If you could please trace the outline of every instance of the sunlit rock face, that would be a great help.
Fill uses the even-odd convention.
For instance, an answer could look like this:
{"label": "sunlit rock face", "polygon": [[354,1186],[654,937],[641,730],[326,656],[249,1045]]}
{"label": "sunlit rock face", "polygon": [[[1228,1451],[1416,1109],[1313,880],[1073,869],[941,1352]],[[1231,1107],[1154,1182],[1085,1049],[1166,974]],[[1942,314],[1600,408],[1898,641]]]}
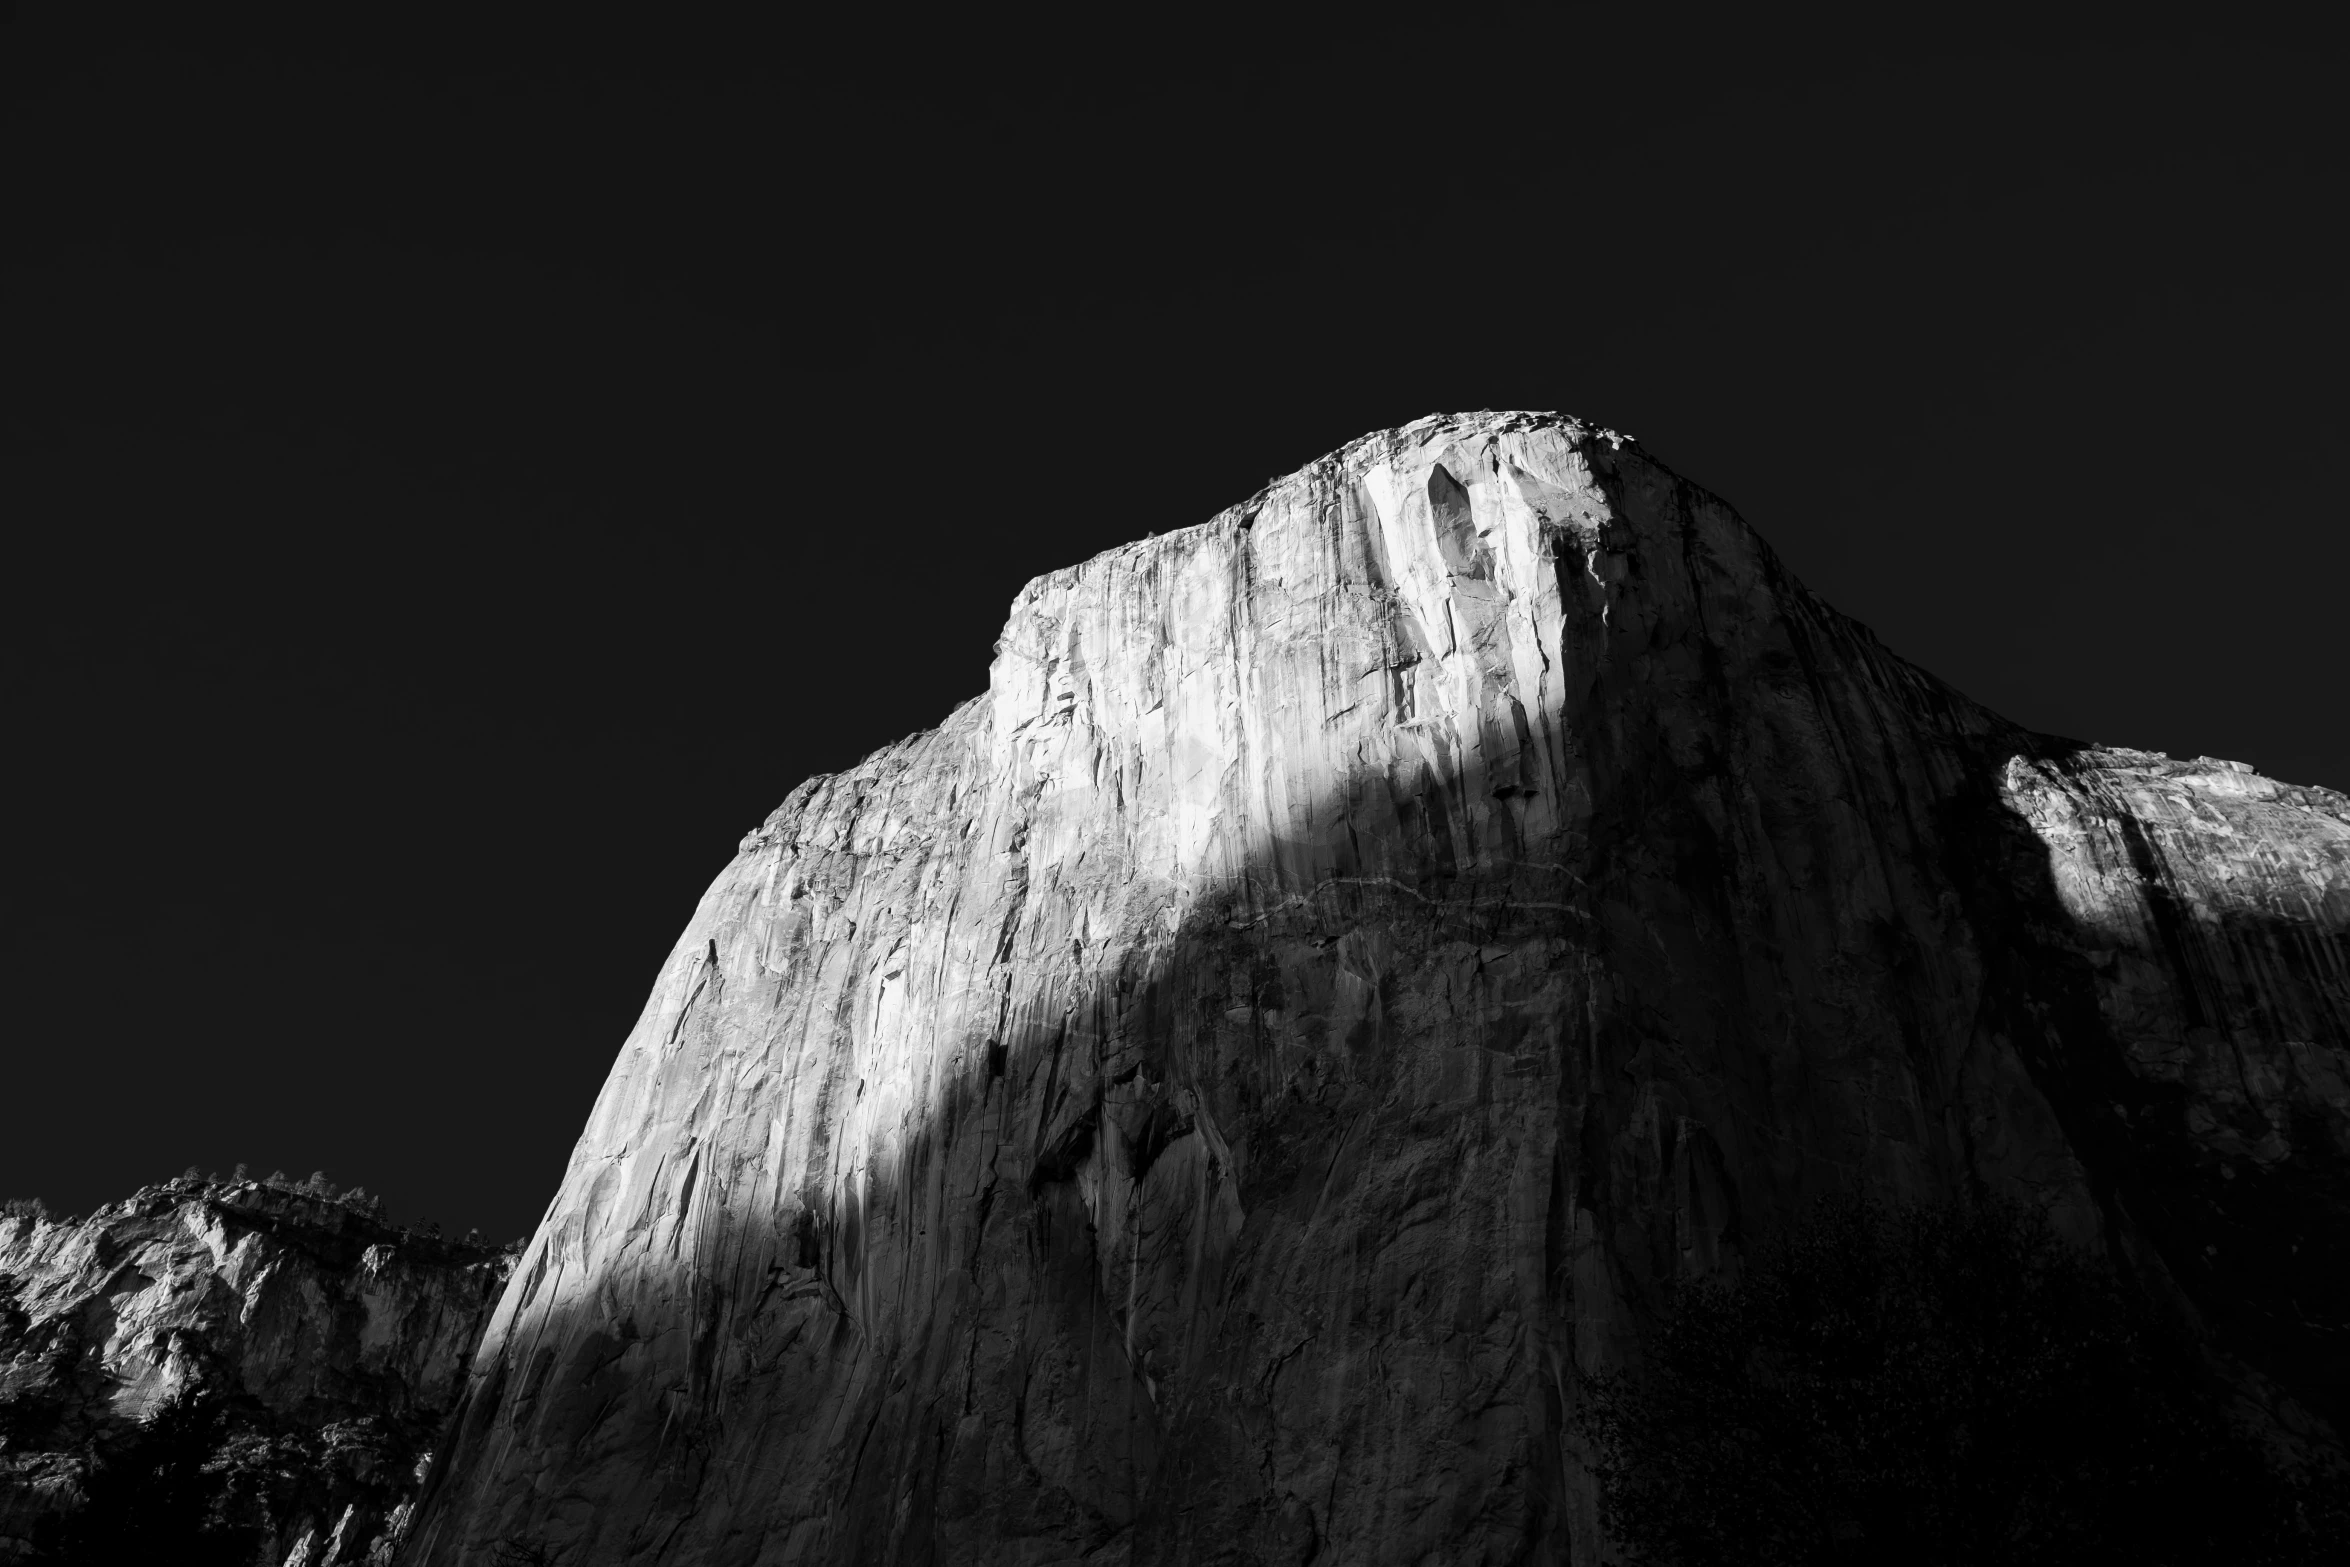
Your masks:
{"label": "sunlit rock face", "polygon": [[1909,666],[1805,591],[1729,508],[1608,433],[1548,414],[1436,418],[1358,441],[1214,519],[1032,582],[1012,608],[986,692],[930,731],[794,791],[713,884],[665,968],[487,1335],[448,1455],[430,1478],[408,1560],[619,1562],[1559,1562],[1598,1559],[1591,1486],[1568,1425],[1586,1374],[1635,1362],[1671,1283],[1720,1271],[1820,1194],[2025,1196],[2197,1313],[2261,1401],[2319,1437],[2344,1404],[2342,1215],[2350,1141],[2350,801],[2243,773],[2032,737]]}
{"label": "sunlit rock face", "polygon": [[182,1180],[151,1187],[78,1220],[53,1221],[25,1212],[0,1216],[0,1561],[28,1544],[40,1519],[79,1507],[93,1457],[117,1448],[175,1394],[219,1398],[230,1420],[215,1462],[219,1493],[233,1521],[256,1527],[273,1563],[304,1547],[309,1567],[388,1558],[432,1443],[463,1385],[467,1365],[513,1264],[505,1252],[392,1227],[367,1203],[284,1184]]}

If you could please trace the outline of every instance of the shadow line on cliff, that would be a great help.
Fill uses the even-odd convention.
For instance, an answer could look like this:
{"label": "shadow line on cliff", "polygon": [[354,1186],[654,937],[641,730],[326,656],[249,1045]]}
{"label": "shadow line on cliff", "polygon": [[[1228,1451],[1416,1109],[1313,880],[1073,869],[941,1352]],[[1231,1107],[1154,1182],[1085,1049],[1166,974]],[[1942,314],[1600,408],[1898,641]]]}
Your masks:
{"label": "shadow line on cliff", "polygon": [[[1904,1131],[1890,1145],[1865,1130],[1881,1106],[1811,1056],[1809,1033],[1836,1028],[1827,1003],[1768,1004],[1755,949],[1802,952],[1805,924],[1834,925],[1837,877],[1814,878],[1793,910],[1773,904],[1785,864],[1812,854],[1897,856],[1915,836],[1894,770],[1847,788],[1870,836],[1841,840],[1821,809],[1773,823],[1740,779],[1780,750],[1806,757],[1826,779],[1885,748],[1875,643],[1806,596],[1742,526],[1730,541],[1775,592],[1779,613],[1735,646],[1643,628],[1637,595],[1704,597],[1729,567],[1690,559],[1645,585],[1628,526],[1551,542],[1569,687],[1561,702],[1462,716],[1450,744],[1399,743],[1394,763],[1344,780],[1306,815],[1366,831],[1252,841],[1234,872],[1194,892],[1166,939],[1018,998],[991,1032],[949,1043],[965,1064],[886,1170],[800,1192],[790,1215],[696,1231],[674,1268],[683,1304],[666,1330],[599,1306],[540,1329],[472,1391],[445,1474],[486,1465],[516,1550],[587,1536],[624,1512],[764,1540],[794,1554],[925,1562],[961,1535],[1181,1560],[1206,1542],[1296,1561],[1334,1542],[1385,1540],[1398,1556],[1482,1534],[1513,1558],[1563,1561],[1594,1520],[1563,1430],[1579,1367],[1623,1361],[1672,1280],[1734,1264],[1744,1232],[1857,1180],[1945,1188],[1958,1179],[1929,1076],[1893,1097]],[[501,1417],[558,1465],[618,1473],[597,1432],[657,1428],[655,1461],[635,1463],[623,1495],[540,1497],[495,1454]],[[856,1414],[821,1431],[729,1424],[730,1388],[780,1377],[800,1405]],[[1933,941],[1901,931],[1862,1028],[1917,1033],[1895,993]],[[1479,571],[1457,482],[1429,479],[1430,513],[1455,566]],[[800,1451],[825,1478],[777,1508],[776,1451]],[[1428,1430],[1351,1457],[1295,1433]],[[1963,703],[1895,671],[1894,691],[1955,726]],[[1396,671],[1426,653],[1428,632],[1393,626]],[[1685,541],[1700,498],[1685,485],[1665,500]],[[667,1533],[625,1542],[657,1560]]]}
{"label": "shadow line on cliff", "polygon": [[[2302,1114],[2280,1129],[2244,1106],[2241,1144],[2283,1131],[2267,1157],[2226,1157],[2194,1127],[2212,1114],[2189,1082],[2131,1048],[2101,998],[2099,965],[2158,962],[2186,1051],[2298,1040],[2316,1051],[2350,1056],[2350,930],[2234,908],[2200,920],[2181,907],[2144,822],[2118,808],[2114,820],[2153,929],[2151,946],[2135,931],[2094,927],[2069,906],[2055,874],[2055,847],[2000,794],[2007,758],[1992,758],[1954,812],[1950,869],[1977,926],[2010,935],[1984,944],[1993,1027],[2014,1041],[2088,1175],[2116,1261],[2161,1295],[2183,1304],[2216,1344],[2331,1425],[2336,1446],[2350,1421],[2350,1161],[2320,1121]],[[2017,756],[2078,777],[2096,749],[2054,737],[2036,737]],[[2228,976],[2259,975],[2260,989],[2228,983]],[[2316,1097],[2288,1066],[2283,1082]]]}
{"label": "shadow line on cliff", "polygon": [[[2090,1114],[2089,1018],[2042,842],[1998,797],[1999,768],[2041,748],[1899,660],[1804,592],[1750,534],[1739,569],[1768,588],[1770,614],[1732,623],[1693,514],[1713,501],[1683,484],[1660,504],[1684,541],[1679,580],[1617,538],[1554,540],[1566,696],[1492,724],[1461,722],[1451,747],[1345,777],[1304,813],[1317,823],[1382,812],[1377,833],[1267,835],[1177,907],[1165,938],[1064,964],[1030,953],[1033,991],[938,1052],[959,1062],[880,1167],[800,1182],[770,1212],[740,1213],[700,1187],[715,1222],[675,1228],[662,1321],[576,1295],[484,1367],[429,1488],[414,1561],[478,1560],[499,1550],[573,1559],[971,1561],[1007,1551],[1168,1562],[1218,1549],[1289,1562],[1482,1543],[1513,1560],[1562,1562],[1598,1547],[1587,1482],[1564,1434],[1580,1371],[1630,1363],[1673,1281],[1736,1266],[1741,1246],[1822,1194],[1860,1189],[1897,1199],[1957,1195],[1989,1179],[1964,1123],[1984,1113],[1966,1065],[2009,1038],[2057,1107],[2118,1224],[2137,1216],[2133,1168]],[[697,997],[733,985],[714,936]],[[1696,602],[1679,633],[1637,595]],[[1023,938],[1015,907],[996,943],[1000,965]],[[2037,921],[2038,944],[2006,943],[2007,924]],[[845,1060],[825,1092],[854,1101]],[[1431,515],[1458,504],[1430,480]]]}

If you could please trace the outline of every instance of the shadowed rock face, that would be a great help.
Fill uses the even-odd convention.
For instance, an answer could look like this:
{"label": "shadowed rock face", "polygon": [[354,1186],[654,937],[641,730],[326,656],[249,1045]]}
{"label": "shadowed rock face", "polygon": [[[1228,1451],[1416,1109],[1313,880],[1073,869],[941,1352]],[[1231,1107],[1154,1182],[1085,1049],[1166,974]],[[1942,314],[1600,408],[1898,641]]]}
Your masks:
{"label": "shadowed rock face", "polygon": [[658,983],[488,1332],[407,1560],[597,1562],[1559,1562],[1595,1559],[1592,1492],[1566,1428],[1586,1373],[1634,1363],[1669,1284],[1720,1270],[1819,1194],[2026,1196],[2200,1317],[2251,1400],[2319,1442],[2345,1410],[2343,1222],[2350,1157],[2350,801],[2217,764],[2082,747],[2024,733],[1899,660],[1803,589],[1728,508],[1606,433],[1551,415],[1436,418],[1357,442],[1206,524],[1032,582],[1013,606],[986,693],[928,732],[794,791],[711,887]]}
{"label": "shadowed rock face", "polygon": [[372,1544],[386,1560],[420,1466],[462,1386],[467,1364],[511,1267],[511,1256],[484,1246],[448,1242],[388,1225],[362,1203],[267,1183],[182,1180],[151,1187],[79,1220],[54,1222],[23,1213],[0,1217],[0,1560],[30,1537],[39,1518],[77,1507],[93,1455],[107,1453],[177,1394],[218,1398],[229,1423],[217,1461],[223,1497],[237,1490],[236,1522],[256,1525],[275,1562],[310,1536],[310,1567],[367,1560]]}

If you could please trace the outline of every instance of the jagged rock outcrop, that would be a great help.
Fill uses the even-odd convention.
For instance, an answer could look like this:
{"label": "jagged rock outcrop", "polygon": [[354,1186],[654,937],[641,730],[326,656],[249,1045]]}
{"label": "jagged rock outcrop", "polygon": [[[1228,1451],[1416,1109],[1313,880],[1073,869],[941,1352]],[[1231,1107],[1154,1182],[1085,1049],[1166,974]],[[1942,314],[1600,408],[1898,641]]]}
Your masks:
{"label": "jagged rock outcrop", "polygon": [[212,1399],[227,1419],[215,1471],[241,1522],[257,1525],[270,1563],[298,1554],[307,1567],[388,1559],[431,1445],[463,1384],[466,1367],[513,1264],[511,1254],[480,1244],[450,1241],[389,1225],[370,1207],[316,1190],[260,1182],[181,1180],[154,1186],[78,1220],[54,1221],[24,1210],[0,1218],[0,1560],[29,1548],[40,1520],[78,1508],[93,1465],[177,1395]]}
{"label": "jagged rock outcrop", "polygon": [[1569,1421],[1586,1374],[1633,1363],[1670,1282],[1719,1270],[1821,1193],[2024,1196],[2179,1302],[2276,1427],[2321,1444],[2345,1413],[2350,1111],[2350,800],[2245,771],[2029,735],[1903,662],[1803,589],[1731,510],[1610,433],[1547,414],[1431,418],[1351,444],[1215,519],[1037,580],[1015,602],[986,692],[931,731],[794,791],[709,889],[619,1057],[549,1213],[499,1307],[404,1559],[460,1562],[1592,1562],[1602,1545]]}

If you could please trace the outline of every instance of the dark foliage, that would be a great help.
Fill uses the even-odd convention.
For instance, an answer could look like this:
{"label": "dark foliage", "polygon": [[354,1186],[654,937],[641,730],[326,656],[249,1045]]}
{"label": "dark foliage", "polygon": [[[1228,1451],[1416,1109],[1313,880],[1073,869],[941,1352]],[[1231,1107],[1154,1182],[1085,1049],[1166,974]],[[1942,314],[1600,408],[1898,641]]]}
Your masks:
{"label": "dark foliage", "polygon": [[171,1562],[186,1567],[240,1567],[254,1560],[262,1543],[258,1529],[233,1523],[222,1515],[223,1486],[210,1467],[227,1434],[227,1411],[217,1399],[183,1396],[168,1401],[118,1448],[95,1461],[85,1486],[86,1504],[73,1514],[45,1519],[35,1535],[35,1560],[79,1567],[116,1567],[120,1564]]}
{"label": "dark foliage", "polygon": [[[46,1432],[55,1422],[60,1406],[53,1390],[36,1375],[12,1375],[0,1393],[0,1452],[9,1451]],[[21,1304],[18,1281],[0,1274],[0,1366],[13,1369],[32,1326],[30,1317]]]}
{"label": "dark foliage", "polygon": [[413,1486],[417,1463],[433,1435],[430,1421],[402,1426],[364,1417],[309,1430],[273,1420],[252,1402],[207,1392],[182,1392],[127,1434],[108,1439],[90,1453],[83,1503],[72,1512],[45,1517],[35,1530],[33,1562],[63,1564],[170,1563],[194,1566],[279,1559],[307,1528],[322,1535],[348,1512],[353,1539],[373,1539]]}
{"label": "dark foliage", "polygon": [[1685,1564],[2035,1564],[2296,1563],[2322,1561],[2350,1524],[2339,1475],[2282,1466],[2226,1421],[2193,1347],[2102,1266],[2063,1247],[2038,1214],[2000,1205],[1898,1211],[1851,1203],[1827,1208],[1758,1260],[1741,1282],[1684,1288],[1644,1376],[1599,1379],[1579,1423],[1595,1457],[1609,1531],[1641,1560]]}

